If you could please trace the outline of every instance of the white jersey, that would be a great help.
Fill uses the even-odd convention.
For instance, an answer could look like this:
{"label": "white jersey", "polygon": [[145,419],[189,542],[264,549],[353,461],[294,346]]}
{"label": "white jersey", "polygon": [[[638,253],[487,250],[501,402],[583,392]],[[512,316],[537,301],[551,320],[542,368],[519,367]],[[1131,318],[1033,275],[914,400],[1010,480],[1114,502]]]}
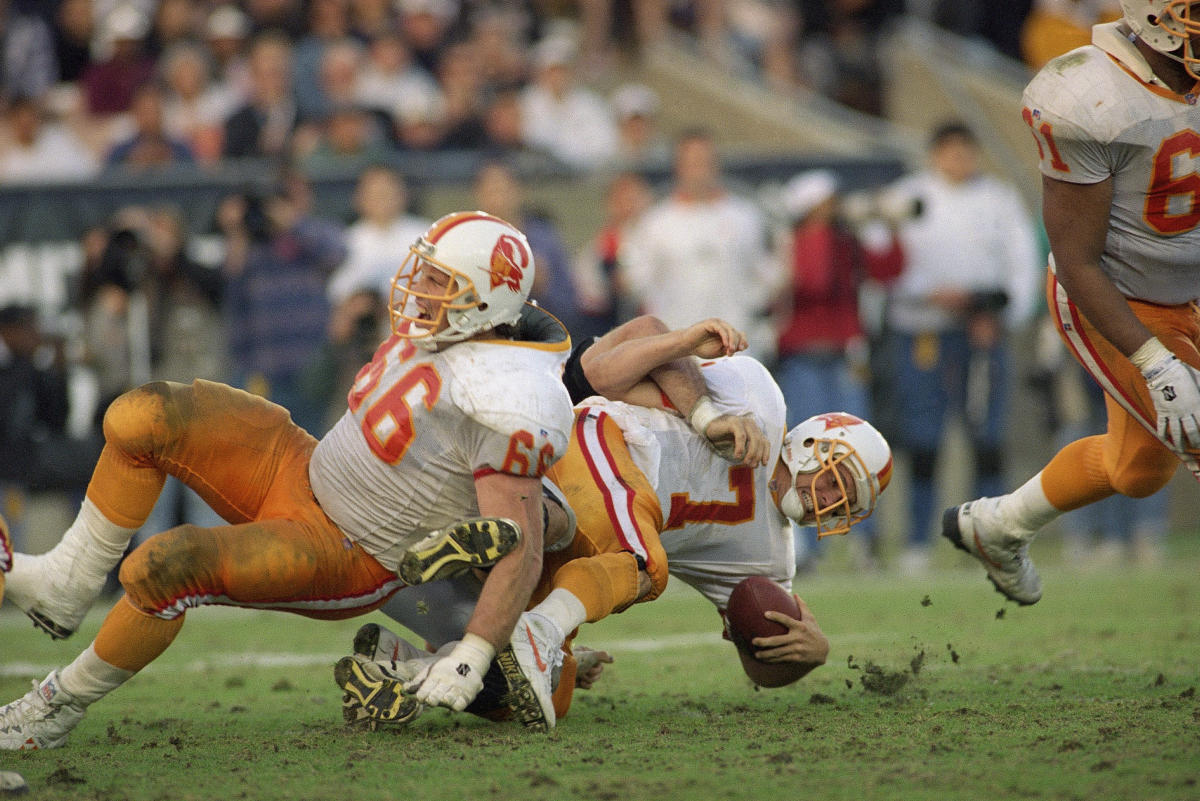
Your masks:
{"label": "white jersey", "polygon": [[1072,51],[1046,64],[1025,89],[1023,113],[1037,140],[1042,174],[1057,180],[1087,184],[1113,178],[1113,200],[1106,243],[1101,259],[1102,269],[1126,297],[1167,305],[1181,304],[1200,297],[1200,107],[1195,94],[1179,96],[1161,84],[1134,45],[1120,33],[1121,22],[1094,26],[1093,44]]}
{"label": "white jersey", "polygon": [[[682,418],[664,411],[612,401],[596,396],[578,405],[605,410],[622,430],[632,458],[654,488],[663,512],[664,528],[659,537],[668,559],[669,573],[696,588],[723,611],[733,587],[750,575],[766,575],[789,592],[796,567],[791,525],[773,503],[768,486],[773,468],[752,468],[734,465],[718,456]],[[757,361],[747,356],[733,356],[702,364],[702,372],[714,401],[721,413],[751,413],[772,444],[768,464],[773,466],[778,458],[787,424],[783,395],[767,370]]]}
{"label": "white jersey", "polygon": [[570,402],[560,377],[570,342],[565,336],[557,343],[533,343],[498,340],[460,342],[437,352],[428,352],[397,336],[387,340],[358,375],[348,396],[348,411],[318,444],[310,461],[309,474],[315,499],[342,531],[393,571],[403,551],[431,530],[479,514],[474,479],[492,472],[538,477],[565,452],[572,419]]}

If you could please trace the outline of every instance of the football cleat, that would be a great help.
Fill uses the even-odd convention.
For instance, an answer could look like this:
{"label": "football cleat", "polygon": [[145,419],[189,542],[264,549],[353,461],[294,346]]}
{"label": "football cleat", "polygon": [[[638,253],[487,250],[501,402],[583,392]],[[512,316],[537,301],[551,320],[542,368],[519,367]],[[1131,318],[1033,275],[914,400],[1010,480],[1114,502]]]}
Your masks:
{"label": "football cleat", "polygon": [[554,684],[563,661],[562,645],[564,637],[555,624],[547,618],[536,613],[526,612],[519,618],[510,641],[495,657],[508,685],[507,703],[519,721],[528,729],[545,732],[555,727],[556,719],[552,696]]}
{"label": "football cleat", "polygon": [[452,577],[473,568],[489,567],[514,550],[520,541],[521,534],[519,526],[513,521],[505,518],[480,517],[467,520],[433,532],[406,551],[401,559],[398,572],[401,579],[413,586]]}
{"label": "football cleat", "polygon": [[57,669],[40,682],[33,682],[33,688],[22,697],[0,708],[0,750],[31,750],[57,748],[65,744],[69,733],[84,717],[85,707],[61,687]]}
{"label": "football cleat", "polygon": [[1005,530],[998,511],[999,498],[982,498],[946,510],[943,515],[942,534],[958,548],[977,558],[984,566],[990,580],[998,592],[1021,605],[1031,605],[1040,600],[1042,594],[1041,579],[1029,556],[1029,541]]}
{"label": "football cleat", "polygon": [[424,706],[403,691],[403,684],[407,677],[397,674],[384,663],[374,662],[360,655],[343,657],[334,667],[335,682],[343,691],[343,719],[348,726],[375,730],[381,727],[406,725],[422,713]]}
{"label": "football cleat", "polygon": [[367,623],[360,627],[353,640],[353,653],[377,662],[404,662],[408,660],[430,656],[385,627],[375,623]]}

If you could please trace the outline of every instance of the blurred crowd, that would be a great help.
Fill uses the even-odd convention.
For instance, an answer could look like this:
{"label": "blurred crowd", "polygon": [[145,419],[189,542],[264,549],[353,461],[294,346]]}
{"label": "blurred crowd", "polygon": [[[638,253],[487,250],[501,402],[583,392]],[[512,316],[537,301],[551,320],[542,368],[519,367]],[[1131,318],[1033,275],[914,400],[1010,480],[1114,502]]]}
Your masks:
{"label": "blurred crowd", "polygon": [[561,3],[540,0],[49,0],[0,0],[0,105],[0,183],[81,180],[107,168],[197,164],[244,157],[272,157],[309,167],[371,161],[389,152],[471,148],[495,155],[527,149],[545,153],[578,170],[638,165],[663,154],[662,140],[653,134],[661,100],[645,85],[616,85],[614,69],[632,63],[672,35],[728,67],[784,91],[811,89],[866,113],[881,114],[885,69],[878,54],[879,41],[897,15],[918,12],[965,35],[983,38],[1008,55],[1021,58],[1020,30],[1031,9],[1042,24],[1086,18],[1100,3],[1068,0],[1006,3],[1002,15],[983,2],[899,0],[601,0]]}
{"label": "blurred crowd", "polygon": [[[639,313],[653,313],[674,327],[718,315],[744,330],[785,391],[791,423],[834,406],[870,419],[889,437],[911,476],[899,566],[915,574],[928,568],[936,519],[935,479],[948,424],[957,417],[966,427],[979,494],[1001,491],[1013,377],[1009,351],[1014,335],[1034,324],[1045,257],[1034,220],[1012,187],[981,172],[979,142],[968,128],[952,121],[933,132],[927,166],[877,191],[847,192],[834,172],[814,169],[771,187],[743,187],[726,175],[712,131],[691,127],[668,138],[656,123],[664,100],[642,83],[597,88],[616,65],[677,31],[708,55],[786,90],[810,87],[868,113],[880,113],[881,68],[875,46],[892,17],[914,11],[1018,57],[1043,40],[1038,27],[1108,13],[1104,2],[910,2],[899,0],[629,0],[589,0],[561,5],[524,0],[61,0],[54,2],[0,1],[0,92],[6,115],[0,131],[0,184],[80,181],[105,170],[271,157],[280,166],[268,189],[233,193],[220,203],[212,230],[197,237],[184,209],[167,203],[128,207],[78,237],[80,260],[62,315],[13,303],[0,310],[0,502],[21,539],[21,497],[45,489],[81,493],[100,446],[103,411],[116,395],[149,379],[225,381],[273,399],[318,437],[332,423],[354,374],[387,332],[390,280],[408,247],[445,208],[418,208],[406,179],[385,157],[394,152],[472,149],[485,155],[470,187],[473,206],[505,218],[526,232],[538,267],[533,296],[562,320],[576,340],[598,335]],[[602,222],[581,245],[570,244],[554,214],[532,203],[511,155],[534,150],[602,180]],[[350,219],[328,219],[316,213],[310,176],[324,167],[349,167],[358,176]],[[147,531],[211,520],[211,510],[170,481]],[[857,534],[861,566],[879,566],[882,557],[876,520]],[[1077,401],[1067,419],[1048,419],[1052,432],[1093,423]],[[651,185],[644,167],[670,165],[670,185]],[[1161,532],[1166,518],[1161,504],[1145,526]]]}

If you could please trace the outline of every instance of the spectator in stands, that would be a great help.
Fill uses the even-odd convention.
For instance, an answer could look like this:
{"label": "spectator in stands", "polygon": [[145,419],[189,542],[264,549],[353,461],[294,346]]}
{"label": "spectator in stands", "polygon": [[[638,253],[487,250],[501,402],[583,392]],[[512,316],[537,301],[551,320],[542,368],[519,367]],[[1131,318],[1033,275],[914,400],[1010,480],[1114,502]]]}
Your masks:
{"label": "spectator in stands", "polygon": [[411,51],[415,63],[430,74],[437,74],[446,49],[450,44],[450,35],[454,21],[459,12],[459,0],[397,0],[397,6],[400,13],[400,32]]}
{"label": "spectator in stands", "polygon": [[[860,314],[860,293],[865,282],[890,283],[904,268],[904,255],[894,229],[880,231],[879,242],[869,247],[841,215],[839,178],[831,171],[820,169],[799,173],[784,185],[780,199],[786,227],[777,244],[777,255],[788,278],[788,291],[781,293],[775,312],[779,321],[778,360],[773,372],[786,400],[789,427],[831,408],[865,419],[871,419],[869,349]],[[858,567],[873,570],[880,567],[881,544],[876,523],[869,519],[856,529],[855,558]],[[797,531],[797,560],[812,565],[819,556],[807,532]]]}
{"label": "spectator in stands", "polygon": [[528,79],[529,66],[526,54],[530,44],[522,30],[523,16],[519,11],[492,6],[486,6],[472,14],[470,39],[478,54],[482,71],[481,75],[483,84],[488,90],[493,91],[526,83]]}
{"label": "spectator in stands", "polygon": [[962,123],[950,122],[937,128],[930,139],[928,168],[901,180],[892,189],[897,195],[918,199],[923,213],[900,226],[907,266],[894,286],[888,306],[887,323],[895,383],[905,389],[896,395],[896,419],[903,421],[892,443],[911,461],[909,539],[900,567],[916,574],[927,568],[937,500],[934,478],[949,415],[962,417],[972,449],[976,495],[1000,495],[1004,487],[1004,452],[1009,413],[1010,371],[1008,337],[1030,320],[1042,275],[1034,225],[1016,189],[980,171],[981,148],[975,134]]}
{"label": "spectator in stands", "polygon": [[91,42],[96,28],[92,7],[92,0],[62,0],[57,9],[53,31],[55,60],[58,66],[58,80],[65,83],[75,83],[81,80],[84,73],[93,60]]}
{"label": "spectator in stands", "polygon": [[134,128],[133,134],[115,144],[106,156],[105,162],[107,167],[121,167],[142,169],[194,163],[195,157],[188,143],[168,135],[164,125],[164,105],[163,92],[155,83],[147,83],[138,89],[133,97],[131,112]]}
{"label": "spectator in stands", "polygon": [[625,168],[634,169],[665,165],[670,162],[671,154],[670,143],[661,133],[658,127],[660,100],[658,94],[651,88],[642,84],[632,83],[617,87],[610,100],[617,122],[617,162]]}
{"label": "spectator in stands", "polygon": [[130,109],[137,89],[153,78],[155,61],[146,52],[144,42],[150,24],[142,10],[134,4],[122,4],[115,7],[100,23],[98,49],[108,55],[87,68],[82,77],[87,109],[90,114],[102,117],[123,113]]}
{"label": "spectator in stands", "polygon": [[[349,39],[349,20],[346,0],[313,0],[308,6],[308,20],[307,33],[296,43],[293,54],[294,91],[300,116],[305,120],[322,118],[331,110],[332,104],[345,101],[350,98],[330,98],[324,85],[327,53],[336,45],[343,47],[355,40]],[[346,54],[344,50],[340,58],[344,60]],[[356,61],[351,69],[358,69]]]}
{"label": "spectator in stands", "polygon": [[101,445],[100,439],[81,440],[68,436],[66,426],[70,404],[62,343],[45,335],[39,323],[36,310],[29,306],[9,305],[0,309],[0,484],[25,490],[63,489],[82,490],[87,484]]}
{"label": "spectator in stands", "polygon": [[234,195],[221,202],[217,220],[228,245],[223,270],[226,283],[225,308],[235,380],[241,386],[289,408],[296,423],[316,435],[323,433],[324,406],[304,391],[302,372],[324,341],[330,310],[325,288],[330,274],[347,256],[343,230],[336,224],[310,215],[301,188],[286,186],[274,189],[265,197]]}
{"label": "spectator in stands", "polygon": [[347,230],[348,257],[331,277],[328,286],[329,300],[336,309],[359,290],[369,290],[383,297],[390,297],[391,282],[409,248],[429,227],[430,220],[408,213],[408,190],[403,176],[393,168],[377,165],[364,170],[358,180],[354,198],[358,218]]}
{"label": "spectator in stands", "polygon": [[389,150],[382,131],[375,116],[357,105],[350,104],[336,107],[321,121],[303,126],[295,135],[294,148],[295,157],[305,170],[358,169],[383,160],[388,156]]}
{"label": "spectator in stands", "polygon": [[478,146],[486,159],[503,159],[519,153],[529,151],[523,135],[523,131],[520,89],[516,86],[493,91],[485,106],[482,119],[483,137]]}
{"label": "spectator in stands", "polygon": [[897,12],[896,3],[889,0],[805,0],[801,7],[803,31],[799,46],[799,80],[816,91],[842,104],[865,113],[880,116],[884,113],[882,88],[885,84],[884,75],[879,58],[879,38],[887,28],[887,20]]}
{"label": "spectator in stands", "polygon": [[773,354],[774,338],[765,316],[770,295],[781,279],[768,257],[765,216],[755,203],[727,189],[712,133],[702,129],[686,130],[677,141],[674,153],[674,185],[672,194],[650,208],[630,236],[624,266],[625,280],[642,312],[656,315],[670,327],[684,327],[697,318],[720,317],[748,336],[750,354],[762,359]]}
{"label": "spectator in stands", "polygon": [[82,181],[94,176],[100,169],[98,159],[78,136],[67,126],[60,123],[46,120],[41,101],[31,98],[18,98],[9,104],[0,158],[0,182],[6,184],[69,181]]}
{"label": "spectator in stands", "polygon": [[569,253],[557,225],[549,215],[525,205],[525,189],[514,170],[501,161],[493,161],[485,164],[476,174],[473,186],[474,199],[479,209],[508,221],[526,234],[536,265],[534,284],[530,296],[562,322],[575,342],[590,336],[605,333],[607,329],[594,330],[591,323],[583,314],[572,279]]}
{"label": "spectator in stands", "polygon": [[576,44],[567,35],[553,34],[538,42],[534,55],[534,79],[523,92],[522,107],[524,137],[528,145],[548,153],[572,168],[591,171],[611,161],[617,155],[617,132],[611,109],[603,98],[590,90],[576,84],[575,68]]}
{"label": "spectator in stands", "polygon": [[173,45],[164,52],[159,61],[164,87],[164,130],[171,137],[187,144],[199,162],[211,163],[220,158],[224,121],[241,102],[229,88],[211,81],[211,63],[204,48],[194,43],[186,42]]}
{"label": "spectator in stands", "polygon": [[485,101],[479,55],[473,43],[464,41],[451,44],[445,49],[438,67],[437,75],[442,94],[443,133],[440,142],[441,147],[452,149],[465,149],[482,147],[485,140],[483,118]]}
{"label": "spectator in stands", "polygon": [[401,101],[393,111],[393,144],[401,151],[427,152],[436,150],[442,146],[446,128],[445,104],[440,95],[426,95],[417,93]]}
{"label": "spectator in stands", "polygon": [[203,41],[213,61],[213,75],[215,84],[222,90],[244,100],[251,95],[252,84],[246,46],[250,31],[250,20],[242,10],[233,5],[222,5],[213,9],[208,17],[203,30]]}
{"label": "spectator in stands", "polygon": [[291,47],[286,38],[277,33],[266,33],[255,39],[250,52],[250,69],[251,89],[248,101],[230,116],[225,125],[223,151],[225,157],[281,157],[287,153],[291,136],[298,123],[298,113],[296,103],[292,96]]}
{"label": "spectator in stands", "polygon": [[264,33],[272,31],[277,32],[290,41],[298,41],[306,32],[308,19],[304,12],[305,7],[304,0],[246,0],[242,7],[250,19],[250,35],[256,38]]}
{"label": "spectator in stands", "polygon": [[428,98],[435,98],[441,93],[433,76],[412,62],[411,55],[402,38],[394,33],[388,32],[371,39],[367,52],[367,58],[359,73],[356,88],[356,98],[358,102],[385,115],[391,115],[394,110],[405,102],[419,103]]}
{"label": "spectator in stands", "polygon": [[392,0],[351,0],[349,9],[351,34],[357,39],[363,42],[370,42],[379,37],[393,35],[399,25],[399,14]]}
{"label": "spectator in stands", "polygon": [[629,233],[635,227],[654,199],[651,187],[640,174],[631,171],[619,173],[609,181],[605,194],[605,217],[601,228],[580,250],[573,263],[573,281],[579,296],[580,310],[589,320],[589,329],[607,331],[637,315],[626,289],[621,283],[622,273],[621,266]]}
{"label": "spectator in stands", "polygon": [[12,0],[0,0],[0,101],[16,98],[42,98],[59,79],[59,72],[56,60],[53,34],[47,22],[35,14],[24,13],[12,6]]}
{"label": "spectator in stands", "polygon": [[146,44],[147,51],[157,60],[168,49],[177,44],[193,41],[200,30],[202,18],[197,4],[192,0],[158,0],[157,6],[154,10]]}

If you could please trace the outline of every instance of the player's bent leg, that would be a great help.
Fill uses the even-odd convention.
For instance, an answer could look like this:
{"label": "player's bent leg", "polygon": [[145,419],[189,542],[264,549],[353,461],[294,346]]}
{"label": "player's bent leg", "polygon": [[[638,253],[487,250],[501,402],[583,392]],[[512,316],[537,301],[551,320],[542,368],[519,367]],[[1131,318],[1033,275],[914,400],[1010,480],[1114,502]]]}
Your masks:
{"label": "player's bent leg", "polygon": [[473,568],[490,567],[517,547],[521,536],[520,528],[515,522],[506,518],[479,517],[463,521],[433,532],[407,550],[401,559],[398,574],[409,585],[417,585],[453,577]]}

